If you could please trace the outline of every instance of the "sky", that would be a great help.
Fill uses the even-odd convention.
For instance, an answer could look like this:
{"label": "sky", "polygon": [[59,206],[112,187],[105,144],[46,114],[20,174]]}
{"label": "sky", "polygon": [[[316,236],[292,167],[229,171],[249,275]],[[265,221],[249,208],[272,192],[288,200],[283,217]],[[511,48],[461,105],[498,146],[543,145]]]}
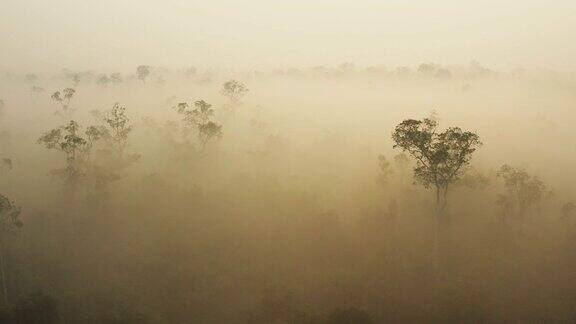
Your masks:
{"label": "sky", "polygon": [[245,69],[279,68],[293,66],[336,65],[348,61],[362,66],[373,65],[396,66],[432,62],[443,64],[465,64],[474,60],[494,68],[531,68],[576,69],[576,0],[523,1],[499,0],[468,1],[462,0],[330,0],[236,0],[186,1],[180,0],[0,0],[0,70],[24,72],[61,69],[132,70],[139,64],[172,67],[188,66]]}

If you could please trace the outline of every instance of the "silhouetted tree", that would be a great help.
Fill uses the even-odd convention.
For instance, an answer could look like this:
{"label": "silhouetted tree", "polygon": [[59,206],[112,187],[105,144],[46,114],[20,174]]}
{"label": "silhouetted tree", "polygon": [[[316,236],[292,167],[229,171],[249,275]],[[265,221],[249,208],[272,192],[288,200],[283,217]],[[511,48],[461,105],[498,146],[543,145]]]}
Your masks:
{"label": "silhouetted tree", "polygon": [[423,63],[419,65],[417,70],[418,72],[419,73],[427,76],[431,76],[435,74],[439,69],[441,67],[437,64],[433,63]]}
{"label": "silhouetted tree", "polygon": [[222,126],[212,121],[211,118],[214,114],[214,110],[211,108],[212,106],[203,100],[195,101],[193,109],[187,102],[179,103],[175,108],[179,114],[183,115],[183,120],[186,130],[195,130],[197,137],[203,151],[209,141],[219,139],[222,135]]}
{"label": "silhouetted tree", "polygon": [[460,179],[473,154],[481,143],[478,135],[468,131],[464,131],[457,127],[451,127],[442,132],[438,132],[436,121],[429,118],[421,120],[408,119],[397,125],[392,135],[394,146],[402,149],[416,159],[416,166],[414,170],[414,179],[427,188],[434,187],[436,195],[436,206],[439,214],[444,210],[447,204],[447,196],[451,185]]}
{"label": "silhouetted tree", "polygon": [[378,157],[378,161],[380,172],[378,179],[381,184],[384,185],[388,184],[389,181],[394,172],[392,168],[391,169],[391,164],[388,160],[384,155],[379,155]]}
{"label": "silhouetted tree", "polygon": [[109,77],[105,74],[100,74],[102,75],[99,75],[97,80],[97,84],[104,87],[108,85],[111,81]]}
{"label": "silhouetted tree", "polygon": [[95,112],[96,118],[102,121],[104,125],[91,127],[95,127],[94,132],[99,132],[99,138],[103,140],[108,149],[112,150],[119,158],[124,158],[126,146],[127,146],[129,134],[131,133],[133,127],[130,123],[130,120],[127,115],[125,106],[121,106],[117,103],[115,103],[111,110],[107,111],[103,115],[99,112]]}
{"label": "silhouetted tree", "polygon": [[533,209],[538,209],[540,204],[546,193],[546,186],[542,180],[535,176],[531,175],[524,169],[512,167],[508,165],[503,165],[498,172],[497,175],[503,179],[506,190],[506,194],[500,195],[497,201],[498,205],[503,209],[503,217],[507,218],[513,215],[523,218],[527,212]]}
{"label": "silhouetted tree", "polygon": [[74,110],[69,107],[71,99],[73,98],[76,92],[73,88],[66,88],[63,90],[54,92],[51,97],[53,100],[60,104],[61,110],[54,113],[62,118],[67,120],[71,118]]}
{"label": "silhouetted tree", "polygon": [[571,202],[568,202],[564,204],[561,209],[563,217],[566,218],[570,217],[576,210],[576,204],[575,204]]}
{"label": "silhouetted tree", "polygon": [[142,65],[138,66],[136,71],[137,75],[137,78],[143,82],[146,82],[146,78],[149,76],[150,72],[150,67],[146,65]]}
{"label": "silhouetted tree", "polygon": [[225,97],[227,97],[232,105],[239,105],[240,101],[246,94],[249,90],[244,84],[235,80],[231,80],[224,83],[221,92]]}
{"label": "silhouetted tree", "polygon": [[81,177],[85,176],[86,163],[94,141],[100,138],[101,134],[98,130],[93,127],[88,128],[82,136],[81,128],[79,124],[72,120],[68,124],[49,131],[45,133],[39,138],[37,142],[49,149],[54,149],[63,152],[66,156],[66,166],[52,171],[50,173],[63,179],[64,183],[73,187],[77,184]]}
{"label": "silhouetted tree", "polygon": [[110,77],[110,81],[115,84],[118,84],[122,82],[122,77],[120,73],[116,72],[114,73],[112,73]]}
{"label": "silhouetted tree", "polygon": [[35,98],[37,98],[40,94],[44,92],[44,88],[35,85],[31,87],[32,95]]}
{"label": "silhouetted tree", "polygon": [[34,84],[38,80],[38,76],[36,74],[30,73],[25,75],[26,81],[30,83],[30,84]]}

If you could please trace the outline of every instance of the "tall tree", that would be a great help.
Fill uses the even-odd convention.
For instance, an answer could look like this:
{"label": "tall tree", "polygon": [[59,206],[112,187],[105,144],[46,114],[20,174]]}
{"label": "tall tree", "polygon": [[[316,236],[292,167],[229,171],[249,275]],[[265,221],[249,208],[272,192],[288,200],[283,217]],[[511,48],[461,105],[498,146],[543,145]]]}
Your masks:
{"label": "tall tree", "polygon": [[458,127],[450,127],[442,132],[438,132],[438,121],[428,118],[421,120],[407,119],[397,125],[392,135],[395,148],[399,148],[411,155],[416,161],[416,165],[414,169],[414,180],[427,188],[434,187],[436,196],[436,208],[439,216],[447,206],[448,193],[451,186],[460,179],[471,159],[472,155],[481,144],[479,136],[472,132],[464,131]]}
{"label": "tall tree", "polygon": [[521,168],[517,168],[504,164],[496,174],[504,180],[504,185],[507,193],[499,195],[497,203],[501,208],[503,212],[503,223],[508,218],[512,216],[516,216],[523,219],[526,214],[539,208],[541,202],[546,196],[546,186],[544,182],[536,176],[530,174],[525,170]]}
{"label": "tall tree", "polygon": [[100,138],[101,135],[99,131],[93,127],[89,127],[82,135],[82,128],[78,123],[72,120],[68,124],[49,131],[45,133],[39,138],[37,142],[49,149],[54,149],[63,152],[66,156],[66,166],[52,171],[51,173],[63,179],[64,183],[73,188],[85,174],[87,160],[89,155],[94,141]]}

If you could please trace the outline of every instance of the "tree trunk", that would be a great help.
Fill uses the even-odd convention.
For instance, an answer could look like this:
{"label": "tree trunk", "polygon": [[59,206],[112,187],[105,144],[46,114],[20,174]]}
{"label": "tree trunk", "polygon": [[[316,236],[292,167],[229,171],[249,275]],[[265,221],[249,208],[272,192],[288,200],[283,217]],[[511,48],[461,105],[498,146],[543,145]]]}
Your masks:
{"label": "tree trunk", "polygon": [[448,194],[448,185],[445,185],[442,189],[441,187],[442,197],[441,201],[442,199],[441,205],[439,208],[439,217],[444,221],[447,219],[446,210],[448,202],[447,198]]}
{"label": "tree trunk", "polygon": [[2,242],[0,242],[0,277],[2,286],[2,290],[4,297],[4,302],[7,307],[9,304],[7,288],[5,270],[5,264],[3,246]]}
{"label": "tree trunk", "polygon": [[436,201],[435,220],[433,226],[433,245],[432,258],[433,268],[435,272],[439,272],[440,261],[439,263],[440,255],[439,257],[440,252],[439,241],[441,221],[440,199],[441,197],[440,186],[436,185]]}
{"label": "tree trunk", "polygon": [[436,210],[437,214],[439,214],[440,202],[440,186],[436,185]]}
{"label": "tree trunk", "polygon": [[445,232],[445,227],[447,223],[446,217],[447,219],[446,213],[448,190],[448,185],[443,186],[436,186],[436,212],[434,226],[433,259],[433,265],[436,272],[440,273],[442,265],[442,261],[445,248],[442,247],[445,246],[444,240]]}

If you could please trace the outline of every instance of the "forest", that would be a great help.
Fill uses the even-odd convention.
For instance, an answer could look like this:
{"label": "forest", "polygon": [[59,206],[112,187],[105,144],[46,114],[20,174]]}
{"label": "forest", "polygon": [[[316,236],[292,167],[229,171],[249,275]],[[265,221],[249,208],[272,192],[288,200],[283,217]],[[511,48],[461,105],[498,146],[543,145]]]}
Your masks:
{"label": "forest", "polygon": [[0,78],[0,323],[306,323],[347,324],[382,323],[576,323],[576,132],[575,128],[576,74],[521,69],[499,71],[474,62],[467,65],[424,64],[396,67],[343,65],[267,70],[232,70],[188,67],[178,69],[141,65],[126,72],[108,72],[63,70],[57,73],[4,73]]}

